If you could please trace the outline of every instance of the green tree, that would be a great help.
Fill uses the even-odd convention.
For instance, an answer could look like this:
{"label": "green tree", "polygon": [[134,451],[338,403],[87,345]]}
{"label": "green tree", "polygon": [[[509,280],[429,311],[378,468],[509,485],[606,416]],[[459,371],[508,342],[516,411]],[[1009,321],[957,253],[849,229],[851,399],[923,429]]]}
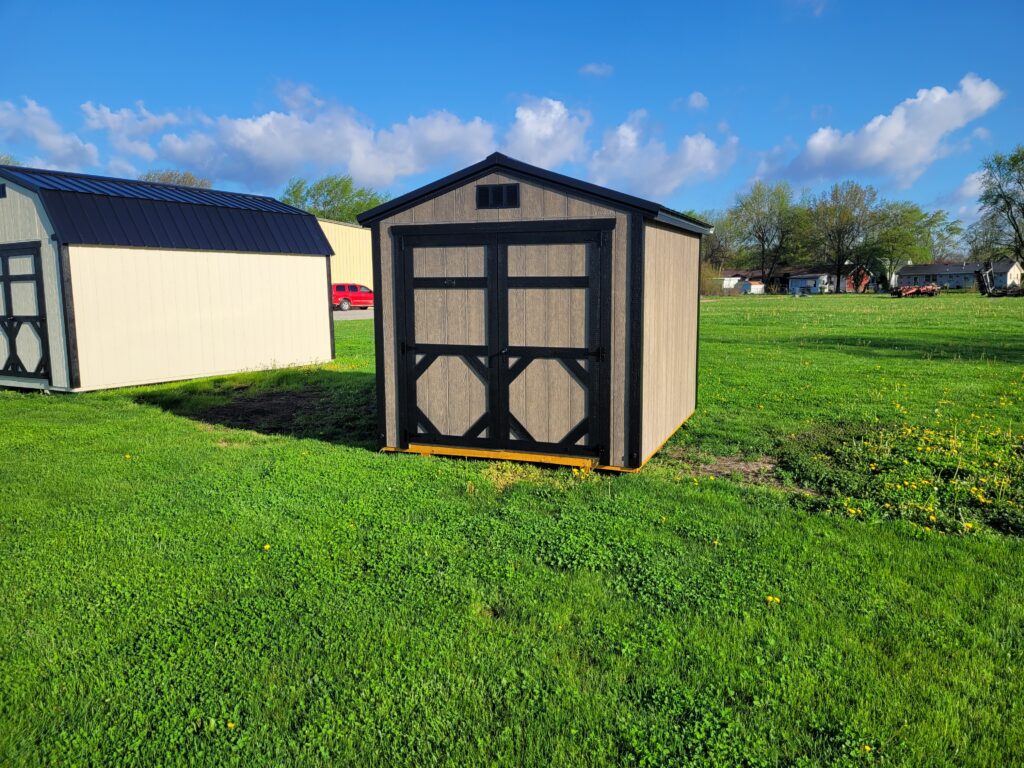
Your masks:
{"label": "green tree", "polygon": [[908,263],[921,263],[951,259],[959,254],[958,239],[962,231],[959,221],[950,221],[945,211],[938,211],[929,213],[909,201],[882,202],[873,212],[863,242],[856,249],[855,261],[861,264],[877,275],[881,283],[888,287],[899,268]]}
{"label": "green tree", "polygon": [[877,192],[873,187],[860,185],[852,181],[835,184],[828,190],[810,199],[810,216],[823,252],[829,258],[835,274],[837,287],[842,285],[842,275],[844,266],[855,260],[874,222],[873,215],[877,199]]}
{"label": "green tree", "polygon": [[1002,240],[1014,258],[1019,261],[1024,261],[1024,145],[1019,145],[1009,154],[997,153],[986,159],[983,164],[982,189],[979,200],[983,214],[993,217],[993,221],[998,223],[1003,233]]}
{"label": "green tree", "polygon": [[754,261],[761,271],[763,280],[768,283],[786,252],[787,244],[792,234],[792,227],[796,219],[793,214],[793,193],[791,187],[785,182],[770,184],[758,180],[747,193],[738,195],[735,203],[729,214],[734,220],[740,242],[752,252]]}
{"label": "green tree", "polygon": [[190,171],[168,169],[166,170],[154,170],[148,171],[138,176],[138,180],[204,189],[212,188],[212,182],[208,179],[197,176]]}
{"label": "green tree", "polygon": [[320,217],[337,221],[355,223],[357,215],[387,201],[389,197],[370,188],[355,186],[352,177],[348,175],[329,175],[311,183],[301,178],[294,179],[289,182],[282,196],[282,201]]}
{"label": "green tree", "polygon": [[0,165],[20,166],[21,164],[15,157],[9,154],[5,153],[0,153]]}

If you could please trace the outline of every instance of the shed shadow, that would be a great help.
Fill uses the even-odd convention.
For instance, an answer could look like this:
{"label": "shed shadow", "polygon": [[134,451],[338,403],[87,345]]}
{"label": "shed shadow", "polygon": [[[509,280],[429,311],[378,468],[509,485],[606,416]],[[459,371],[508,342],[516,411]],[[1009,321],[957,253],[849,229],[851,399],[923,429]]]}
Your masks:
{"label": "shed shadow", "polygon": [[329,443],[376,450],[375,374],[363,372],[341,372],[322,369],[293,369],[211,379],[163,386],[142,392],[134,397],[137,403],[155,406],[173,414],[208,424],[254,431],[262,434],[321,440]]}
{"label": "shed shadow", "polygon": [[840,349],[852,354],[867,357],[899,357],[923,360],[935,359],[944,360],[960,360],[973,362],[992,361],[1017,364],[1024,363],[1024,340],[1009,336],[1002,338],[980,338],[976,335],[950,334],[939,337],[924,339],[910,337],[888,338],[851,333],[792,338],[786,341],[810,347],[820,347]]}

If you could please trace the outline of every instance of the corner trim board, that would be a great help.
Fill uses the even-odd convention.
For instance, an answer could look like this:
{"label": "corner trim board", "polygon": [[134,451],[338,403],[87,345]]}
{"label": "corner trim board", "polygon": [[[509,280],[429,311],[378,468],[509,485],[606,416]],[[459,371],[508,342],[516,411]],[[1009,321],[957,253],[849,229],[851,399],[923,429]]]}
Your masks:
{"label": "corner trim board", "polygon": [[642,444],[643,341],[644,337],[643,316],[644,274],[644,245],[645,221],[643,216],[635,214],[629,217],[629,241],[627,250],[629,295],[628,310],[628,351],[627,388],[628,396],[627,409],[627,467],[639,468],[643,465]]}
{"label": "corner trim board", "polygon": [[[386,405],[383,334],[383,313],[379,307],[374,308],[374,332],[376,388],[376,398],[378,441],[379,447],[385,447],[387,438],[386,425],[387,410]],[[372,247],[372,276],[375,300],[375,305],[382,288],[380,236],[380,223],[374,223],[372,227],[371,239]]]}
{"label": "corner trim board", "polygon": [[61,282],[61,287],[65,350],[67,364],[69,389],[77,389],[81,386],[74,299],[69,247],[65,245],[59,245],[58,271]]}

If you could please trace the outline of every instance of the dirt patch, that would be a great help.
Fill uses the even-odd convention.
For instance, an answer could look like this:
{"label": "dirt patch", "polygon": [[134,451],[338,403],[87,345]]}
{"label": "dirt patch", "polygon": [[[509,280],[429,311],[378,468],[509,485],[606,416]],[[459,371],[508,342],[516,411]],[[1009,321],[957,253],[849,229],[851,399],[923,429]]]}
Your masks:
{"label": "dirt patch", "polygon": [[712,464],[703,464],[695,468],[697,476],[733,477],[738,476],[743,482],[778,487],[784,487],[776,475],[777,462],[773,457],[765,456],[755,459],[746,459],[738,455],[723,457],[712,457]]}
{"label": "dirt patch", "polygon": [[226,403],[205,409],[197,415],[204,421],[238,429],[246,429],[266,434],[303,435],[307,434],[310,418],[326,417],[329,412],[330,398],[323,390],[312,388],[292,390],[276,390],[252,396],[238,397]]}
{"label": "dirt patch", "polygon": [[689,475],[695,477],[733,479],[749,484],[769,487],[809,496],[818,496],[815,491],[783,482],[778,472],[779,462],[775,457],[765,455],[757,458],[745,458],[741,455],[725,456],[716,456],[705,454],[696,455],[682,447],[677,447],[669,453],[669,457],[689,466]]}

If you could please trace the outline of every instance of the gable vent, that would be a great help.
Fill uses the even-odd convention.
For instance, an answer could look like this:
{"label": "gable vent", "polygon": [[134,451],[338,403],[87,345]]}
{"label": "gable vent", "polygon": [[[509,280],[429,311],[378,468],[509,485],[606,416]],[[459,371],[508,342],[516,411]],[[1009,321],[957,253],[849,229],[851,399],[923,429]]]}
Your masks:
{"label": "gable vent", "polygon": [[520,186],[517,182],[510,184],[484,184],[476,186],[476,200],[478,209],[515,208],[520,207]]}

